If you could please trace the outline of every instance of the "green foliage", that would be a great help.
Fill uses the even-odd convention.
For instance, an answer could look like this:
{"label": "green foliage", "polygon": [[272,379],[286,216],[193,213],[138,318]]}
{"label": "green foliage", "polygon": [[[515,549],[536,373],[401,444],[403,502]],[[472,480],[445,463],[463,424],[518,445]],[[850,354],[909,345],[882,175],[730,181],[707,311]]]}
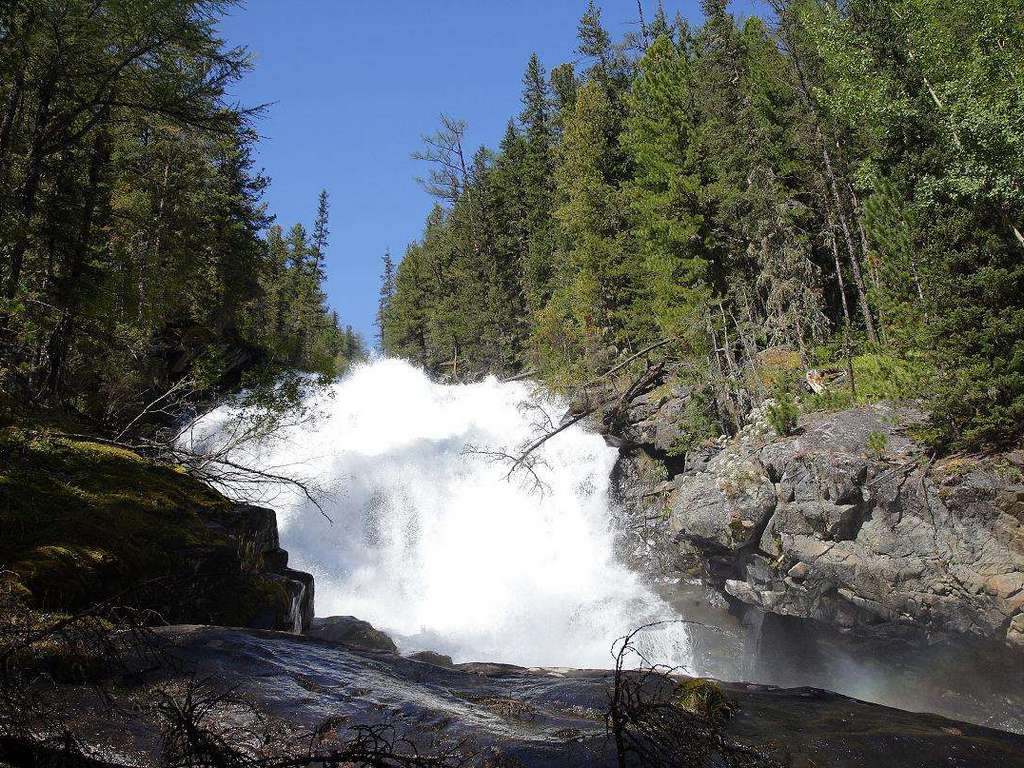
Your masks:
{"label": "green foliage", "polygon": [[685,50],[681,50],[664,34],[654,41],[641,59],[627,99],[628,113],[621,142],[633,165],[634,177],[625,182],[625,196],[631,207],[637,247],[644,253],[651,295],[647,302],[654,311],[661,334],[702,338],[702,333],[693,334],[695,319],[707,310],[709,269],[705,255],[692,245],[703,234],[704,218],[700,210],[701,182],[693,146],[695,131],[689,65]]}
{"label": "green foliage", "polygon": [[859,355],[853,358],[853,367],[859,402],[875,402],[881,400],[892,400],[899,401],[916,400],[926,396],[933,372],[930,365],[918,359],[901,359],[885,353]]}
{"label": "green foliage", "polygon": [[866,445],[866,449],[869,456],[878,460],[885,460],[888,450],[888,437],[886,433],[879,431],[873,431],[867,435]]}
{"label": "green foliage", "polygon": [[720,421],[716,412],[714,398],[708,392],[699,391],[692,393],[686,402],[680,423],[681,438],[673,444],[668,452],[669,456],[683,456],[695,447],[706,443],[720,436],[721,430]]}
{"label": "green foliage", "polygon": [[851,359],[856,391],[855,399],[845,378],[845,363],[842,358],[839,342],[828,345],[822,345],[815,350],[814,355],[818,367],[825,370],[843,371],[840,381],[832,385],[822,394],[811,394],[804,400],[808,410],[820,410],[827,411],[845,409],[855,404],[868,404],[884,400],[900,402],[916,402],[930,398],[936,385],[936,371],[931,362],[920,352],[915,352],[910,356],[903,358],[884,352],[877,352],[855,355]]}
{"label": "green foliage", "polygon": [[[578,25],[581,66],[555,66],[549,84],[535,55],[526,67],[521,128],[511,123],[494,161],[462,183],[450,210],[432,216],[423,240],[410,248],[392,299],[387,348],[441,371],[456,345],[474,373],[532,368],[561,391],[573,388],[657,339],[673,340],[660,349],[680,378],[712,393],[693,415],[694,441],[712,433],[722,413],[738,429],[752,394],[780,393],[776,427],[785,434],[794,424],[790,398],[803,389],[806,368],[819,367],[835,384],[805,400],[805,409],[833,409],[885,399],[923,402],[931,412],[930,439],[943,449],[966,449],[1014,442],[1024,429],[1024,194],[1021,190],[1024,52],[1021,15],[1017,0],[947,4],[937,0],[855,1],[784,0],[769,23],[754,16],[738,27],[725,1],[704,2],[704,23],[694,30],[658,15],[647,39],[612,40],[592,2]],[[485,305],[496,326],[472,318]],[[442,327],[459,336],[458,343],[438,337]],[[855,396],[843,375],[852,367]]]}
{"label": "green foliage", "polygon": [[1024,473],[1019,466],[1013,464],[1005,460],[999,460],[992,467],[992,471],[1002,480],[1007,483],[1021,484],[1024,480]]}
{"label": "green foliage", "polygon": [[242,376],[258,366],[276,372],[295,367],[320,373],[334,373],[360,346],[324,306],[323,283],[329,201],[322,192],[311,240],[301,228],[263,232],[271,220],[260,199],[268,181],[252,169],[253,111],[232,106],[226,92],[250,67],[246,50],[226,47],[216,35],[215,22],[231,3],[190,0],[142,0],[131,2],[8,2],[0,19],[0,200],[0,327],[0,387],[19,404],[78,415],[95,430],[116,434],[127,424],[154,426],[135,419],[143,407],[184,381],[193,399],[209,399],[237,386]]}
{"label": "green foliage", "polygon": [[791,395],[787,391],[777,395],[767,410],[767,419],[769,424],[778,435],[783,436],[792,434],[796,429],[800,413],[800,409]]}
{"label": "green foliage", "polygon": [[758,356],[756,368],[756,379],[755,384],[764,391],[777,394],[782,393],[793,396],[802,391],[804,382],[805,371],[803,361],[797,352],[783,347],[776,347],[764,351]]}

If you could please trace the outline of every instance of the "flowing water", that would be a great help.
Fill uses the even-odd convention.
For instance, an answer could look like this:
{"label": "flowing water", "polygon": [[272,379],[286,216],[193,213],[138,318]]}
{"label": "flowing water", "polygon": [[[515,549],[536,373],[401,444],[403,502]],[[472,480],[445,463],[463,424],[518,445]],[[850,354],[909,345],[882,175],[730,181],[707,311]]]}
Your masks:
{"label": "flowing water", "polygon": [[[264,502],[277,510],[283,547],[290,552],[292,565],[315,574],[317,615],[354,615],[393,635],[403,653],[426,649],[452,654],[454,659],[548,666],[610,667],[612,641],[639,625],[680,617],[614,557],[608,485],[616,454],[599,436],[578,425],[564,431],[541,447],[535,471],[545,487],[540,493],[529,471],[505,480],[509,465],[481,451],[509,451],[536,436],[542,423],[560,418],[565,404],[537,394],[529,383],[502,383],[492,378],[472,385],[438,385],[404,361],[378,360],[361,365],[308,404],[321,416],[236,453],[240,461],[315,480],[332,491],[322,506],[333,524],[292,487],[274,488]],[[676,666],[690,663],[685,626],[669,623],[644,633],[642,643],[652,661]],[[199,424],[195,440],[223,440],[233,413],[223,407]]]}

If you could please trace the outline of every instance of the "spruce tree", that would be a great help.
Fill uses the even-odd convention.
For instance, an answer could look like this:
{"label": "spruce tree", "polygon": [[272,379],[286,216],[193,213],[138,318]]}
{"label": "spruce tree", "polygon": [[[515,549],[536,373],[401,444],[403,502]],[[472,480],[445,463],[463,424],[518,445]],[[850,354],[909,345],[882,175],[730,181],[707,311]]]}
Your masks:
{"label": "spruce tree", "polygon": [[391,352],[384,345],[384,329],[387,323],[387,314],[396,290],[395,275],[395,267],[389,251],[386,251],[382,259],[382,270],[376,319],[377,335],[377,343],[382,352],[386,353]]}
{"label": "spruce tree", "polygon": [[701,181],[695,151],[695,110],[689,64],[684,51],[680,51],[667,35],[662,34],[649,46],[640,62],[627,100],[628,112],[622,141],[635,169],[635,177],[626,184],[625,190],[637,231],[637,244],[644,254],[646,269],[650,276],[654,307],[663,335],[693,339],[706,335],[698,317],[708,309],[708,266],[702,247],[704,223]]}
{"label": "spruce tree", "polygon": [[544,70],[535,52],[530,58],[523,80],[522,111],[520,119],[524,127],[525,151],[522,161],[522,192],[525,204],[525,229],[527,248],[525,265],[526,293],[532,309],[537,310],[548,298],[553,246],[553,236],[551,225],[552,189],[552,152],[553,134],[550,93]]}
{"label": "spruce tree", "polygon": [[319,195],[312,236],[310,259],[310,268],[313,279],[317,285],[324,279],[324,273],[323,262],[326,255],[329,233],[329,201],[327,192],[324,188]]}

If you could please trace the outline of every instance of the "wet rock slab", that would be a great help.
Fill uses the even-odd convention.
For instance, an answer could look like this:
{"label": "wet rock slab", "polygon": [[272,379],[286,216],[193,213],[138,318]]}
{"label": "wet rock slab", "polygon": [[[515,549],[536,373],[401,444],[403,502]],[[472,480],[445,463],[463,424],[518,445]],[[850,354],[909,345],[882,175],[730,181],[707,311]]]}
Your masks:
{"label": "wet rock slab", "polygon": [[[611,672],[597,670],[529,669],[500,664],[460,664],[450,669],[388,653],[356,649],[309,638],[280,633],[197,626],[163,628],[158,634],[184,662],[177,673],[162,672],[139,686],[166,683],[174,675],[188,674],[216,681],[255,703],[262,711],[298,729],[313,730],[332,720],[348,727],[386,722],[423,750],[460,742],[479,764],[530,766],[614,766],[616,757],[604,730]],[[1024,737],[927,715],[904,712],[812,689],[785,689],[745,685],[723,685],[737,711],[725,728],[727,738],[764,750],[782,765],[798,767],[881,768],[940,766],[1024,766]],[[134,754],[138,763],[154,762],[159,738],[151,724],[135,723],[103,738],[120,740],[107,753]]]}

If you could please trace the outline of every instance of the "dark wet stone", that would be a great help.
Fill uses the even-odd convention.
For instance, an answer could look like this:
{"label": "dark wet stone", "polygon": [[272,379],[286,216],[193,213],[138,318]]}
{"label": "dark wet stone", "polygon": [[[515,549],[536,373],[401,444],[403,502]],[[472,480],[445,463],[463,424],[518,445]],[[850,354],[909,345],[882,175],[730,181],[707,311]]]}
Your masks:
{"label": "dark wet stone", "polygon": [[408,658],[442,667],[450,667],[454,666],[454,662],[450,656],[431,651],[422,651],[408,655]]}
{"label": "dark wet stone", "polygon": [[351,616],[314,617],[306,634],[318,639],[364,649],[396,653],[398,647],[387,634],[373,627],[370,623]]}

